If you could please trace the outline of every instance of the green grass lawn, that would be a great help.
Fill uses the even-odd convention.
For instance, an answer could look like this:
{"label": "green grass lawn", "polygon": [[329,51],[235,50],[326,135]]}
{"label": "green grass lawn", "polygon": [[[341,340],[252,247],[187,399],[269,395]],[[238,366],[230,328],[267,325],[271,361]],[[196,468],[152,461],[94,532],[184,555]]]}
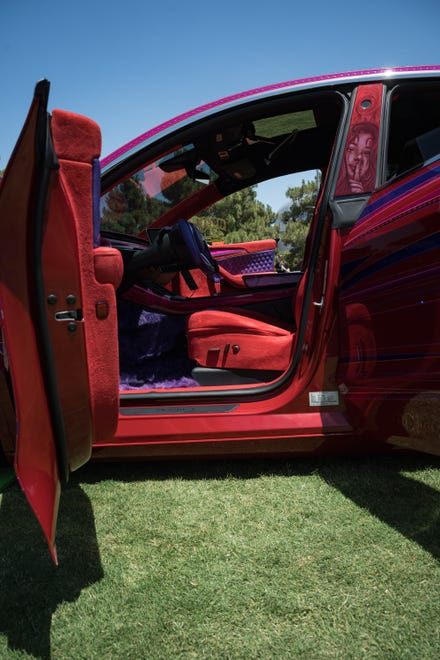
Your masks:
{"label": "green grass lawn", "polygon": [[53,567],[42,537],[16,484],[8,488],[0,499],[0,658],[424,658],[440,657],[440,459],[396,456],[377,458],[92,465],[77,472],[63,492],[58,531],[59,568]]}

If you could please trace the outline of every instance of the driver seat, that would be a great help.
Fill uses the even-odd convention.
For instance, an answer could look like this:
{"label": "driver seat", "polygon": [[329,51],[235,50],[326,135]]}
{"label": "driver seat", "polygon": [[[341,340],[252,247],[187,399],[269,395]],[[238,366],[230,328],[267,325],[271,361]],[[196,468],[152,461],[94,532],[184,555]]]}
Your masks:
{"label": "driver seat", "polygon": [[189,357],[197,362],[201,367],[237,370],[247,370],[281,372],[287,370],[291,361],[295,335],[295,327],[258,313],[244,311],[215,310],[211,309],[194,313],[187,320],[187,337]]}
{"label": "driver seat", "polygon": [[262,381],[266,380],[265,374],[272,373],[271,381],[288,369],[292,360],[296,338],[296,325],[295,320],[300,318],[304,295],[305,279],[304,274],[292,289],[292,322],[288,323],[267,315],[242,309],[208,309],[192,313],[187,320],[187,340],[189,357],[197,362],[200,367],[210,369],[224,369],[242,372],[253,372],[259,381],[258,374],[262,374]]}

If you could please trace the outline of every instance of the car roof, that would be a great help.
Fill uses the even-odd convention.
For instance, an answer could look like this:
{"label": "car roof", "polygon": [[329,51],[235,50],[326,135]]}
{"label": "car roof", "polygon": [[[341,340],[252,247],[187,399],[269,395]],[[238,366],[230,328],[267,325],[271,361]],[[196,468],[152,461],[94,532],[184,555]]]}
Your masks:
{"label": "car roof", "polygon": [[374,69],[323,75],[305,78],[267,85],[231,95],[197,107],[192,110],[185,112],[145,132],[101,159],[101,168],[104,173],[140,149],[145,147],[160,135],[164,136],[180,127],[183,127],[196,119],[199,120],[214,112],[236,106],[248,101],[262,99],[291,91],[301,91],[319,89],[347,84],[357,84],[370,81],[426,78],[440,75],[440,65],[428,65],[426,66],[412,66]]}

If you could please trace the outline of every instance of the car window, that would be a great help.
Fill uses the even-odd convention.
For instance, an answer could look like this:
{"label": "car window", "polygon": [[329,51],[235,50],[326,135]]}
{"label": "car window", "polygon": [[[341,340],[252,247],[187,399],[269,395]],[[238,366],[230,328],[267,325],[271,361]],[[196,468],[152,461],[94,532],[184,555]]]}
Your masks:
{"label": "car window", "polygon": [[390,115],[388,145],[385,174],[387,180],[405,173],[425,163],[431,159],[440,156],[440,82],[426,84],[414,85],[400,85],[392,92],[390,106],[391,110]]}
{"label": "car window", "polygon": [[206,164],[201,162],[197,163],[197,170],[187,171],[185,161],[194,149],[194,145],[190,144],[184,146],[178,145],[176,149],[168,153],[148,164],[111,189],[101,200],[101,229],[113,231],[130,235],[137,235],[172,208],[204,187],[208,181],[215,180],[216,176]]}
{"label": "car window", "polygon": [[[283,268],[295,269],[301,265],[305,239],[311,220],[321,180],[329,163],[342,109],[342,101],[339,95],[327,92],[293,102],[283,98],[276,106],[258,106],[227,115],[189,132],[191,139],[186,142],[182,133],[178,144],[167,143],[163,153],[109,189],[101,199],[101,230],[134,236],[141,236],[156,229],[174,224],[182,217],[198,226],[209,243],[240,243],[265,239],[279,239],[278,258]],[[257,185],[278,182],[284,189],[273,206],[266,202]]]}

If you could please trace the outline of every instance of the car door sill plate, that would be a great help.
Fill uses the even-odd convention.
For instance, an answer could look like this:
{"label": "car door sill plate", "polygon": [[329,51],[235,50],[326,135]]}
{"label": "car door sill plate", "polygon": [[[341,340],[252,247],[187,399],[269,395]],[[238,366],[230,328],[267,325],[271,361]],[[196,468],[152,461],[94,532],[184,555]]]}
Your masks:
{"label": "car door sill plate", "polygon": [[237,404],[227,404],[223,405],[198,405],[176,406],[137,407],[120,408],[120,414],[126,416],[149,415],[170,415],[210,413],[226,413],[231,412],[237,408]]}

